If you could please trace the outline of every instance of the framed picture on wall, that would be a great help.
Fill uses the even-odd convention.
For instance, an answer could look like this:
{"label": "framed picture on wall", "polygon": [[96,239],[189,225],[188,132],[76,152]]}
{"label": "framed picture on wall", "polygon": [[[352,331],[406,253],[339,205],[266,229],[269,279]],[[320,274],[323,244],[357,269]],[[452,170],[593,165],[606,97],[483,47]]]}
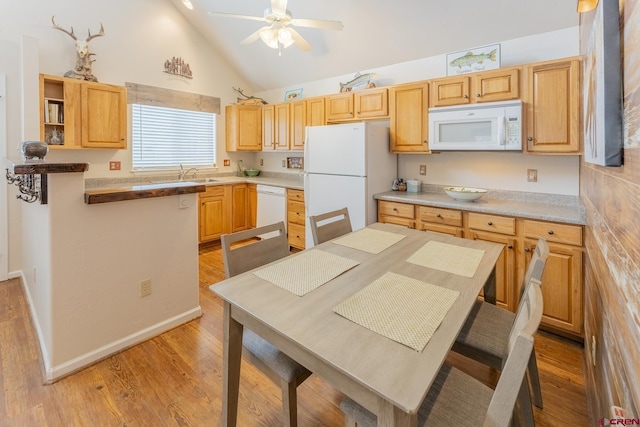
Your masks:
{"label": "framed picture on wall", "polygon": [[580,26],[582,33],[580,39],[584,42],[580,49],[583,56],[583,107],[584,139],[584,161],[603,166],[621,166],[623,157],[622,112],[622,94],[620,44],[619,0],[601,0],[595,10],[580,14],[581,22]]}

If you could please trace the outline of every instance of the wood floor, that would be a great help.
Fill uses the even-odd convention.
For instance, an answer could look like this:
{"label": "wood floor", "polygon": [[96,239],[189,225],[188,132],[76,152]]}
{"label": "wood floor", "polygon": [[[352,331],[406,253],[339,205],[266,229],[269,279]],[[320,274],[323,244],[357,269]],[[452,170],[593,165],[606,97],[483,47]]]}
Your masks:
{"label": "wood floor", "polygon": [[[21,283],[17,280],[0,282],[0,426],[22,427],[43,426],[220,426],[222,382],[222,303],[208,289],[209,285],[221,280],[224,276],[219,244],[200,249],[200,299],[204,316],[115,355],[51,385],[43,385],[37,340],[32,328]],[[580,345],[541,331],[536,338],[536,344],[545,408],[535,412],[537,426],[596,425],[595,420],[588,420]],[[279,389],[249,364],[243,362],[240,390],[239,427],[282,425]],[[298,388],[299,426],[343,426],[343,418],[339,405],[342,395],[314,375]],[[457,356],[451,356],[449,361],[464,370],[476,372],[487,384],[496,380],[497,373]]]}

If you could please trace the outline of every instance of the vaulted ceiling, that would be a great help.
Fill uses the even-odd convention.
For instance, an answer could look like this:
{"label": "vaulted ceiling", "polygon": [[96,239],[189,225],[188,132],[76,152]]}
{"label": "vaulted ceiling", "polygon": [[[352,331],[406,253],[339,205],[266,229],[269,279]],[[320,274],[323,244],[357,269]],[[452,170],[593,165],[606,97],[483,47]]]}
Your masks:
{"label": "vaulted ceiling", "polygon": [[210,11],[257,16],[263,16],[264,10],[270,6],[270,0],[190,0],[194,8],[190,11],[182,4],[182,0],[171,0],[184,15],[238,71],[258,91],[284,87],[326,78],[366,71],[370,69],[550,31],[577,26],[579,21],[575,0],[301,0],[289,0],[287,6],[294,18],[303,18],[341,21],[345,25],[342,31],[323,30],[311,28],[294,27],[314,48],[306,53],[295,45],[283,50],[280,57],[277,50],[269,48],[259,39],[251,44],[241,44],[242,40],[266,24],[262,22],[209,15]]}

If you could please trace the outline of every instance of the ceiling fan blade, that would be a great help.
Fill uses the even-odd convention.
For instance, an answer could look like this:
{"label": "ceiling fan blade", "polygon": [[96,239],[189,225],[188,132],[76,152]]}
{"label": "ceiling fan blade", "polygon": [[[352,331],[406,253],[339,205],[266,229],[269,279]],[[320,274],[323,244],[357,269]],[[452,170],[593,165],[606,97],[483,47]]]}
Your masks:
{"label": "ceiling fan blade", "polygon": [[293,25],[301,27],[317,28],[322,29],[337,30],[339,31],[343,29],[343,24],[339,21],[320,20],[312,19],[293,19],[289,22]]}
{"label": "ceiling fan blade", "polygon": [[287,26],[287,30],[291,32],[292,39],[298,47],[305,51],[309,51],[313,48],[312,47],[299,33],[292,28]]}
{"label": "ceiling fan blade", "polygon": [[246,19],[250,20],[261,21],[265,22],[267,21],[263,17],[253,16],[234,14],[229,13],[213,12],[208,12],[208,15],[215,16],[220,16],[232,18]]}
{"label": "ceiling fan blade", "polygon": [[243,40],[242,39],[241,44],[250,44],[254,42],[260,38],[260,32],[265,29],[269,29],[270,27],[271,26],[266,26],[259,29],[253,33]]}
{"label": "ceiling fan blade", "polygon": [[286,15],[286,12],[287,0],[271,0],[271,5],[272,13],[273,13],[277,15]]}

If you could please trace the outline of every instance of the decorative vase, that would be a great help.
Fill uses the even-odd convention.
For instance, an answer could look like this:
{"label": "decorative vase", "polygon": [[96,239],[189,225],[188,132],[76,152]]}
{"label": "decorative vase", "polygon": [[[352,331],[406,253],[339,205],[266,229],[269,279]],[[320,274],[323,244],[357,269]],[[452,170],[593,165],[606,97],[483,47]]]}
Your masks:
{"label": "decorative vase", "polygon": [[23,141],[21,149],[22,153],[25,160],[31,160],[37,158],[43,161],[48,151],[48,146],[45,142],[37,141]]}

